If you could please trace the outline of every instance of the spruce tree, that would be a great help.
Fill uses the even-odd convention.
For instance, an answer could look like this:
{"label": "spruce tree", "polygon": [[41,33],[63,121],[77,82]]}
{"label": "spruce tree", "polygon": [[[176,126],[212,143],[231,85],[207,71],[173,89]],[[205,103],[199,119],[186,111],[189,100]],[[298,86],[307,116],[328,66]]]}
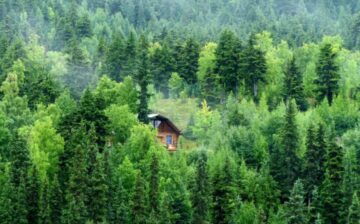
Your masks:
{"label": "spruce tree", "polygon": [[27,200],[26,195],[27,197],[26,186],[26,177],[20,176],[18,185],[16,188],[14,185],[15,189],[15,194],[10,197],[13,197],[12,204],[13,202],[12,211],[12,222],[10,223],[25,224],[30,223],[28,222],[28,218],[29,212],[27,206]]}
{"label": "spruce tree", "polygon": [[209,183],[207,169],[207,154],[203,151],[199,154],[199,158],[197,159],[196,170],[195,182],[195,186],[192,193],[192,203],[194,212],[193,219],[192,223],[197,224],[203,224],[208,223],[209,219],[209,202],[210,204],[209,195]]}
{"label": "spruce tree", "polygon": [[287,106],[284,123],[280,135],[281,138],[280,141],[281,144],[278,152],[272,152],[272,174],[274,175],[274,179],[278,182],[281,190],[281,196],[283,200],[287,199],[294,183],[299,176],[301,169],[301,162],[297,154],[299,146],[299,135],[297,131],[296,116],[296,105],[292,100]]}
{"label": "spruce tree", "polygon": [[321,123],[317,131],[314,125],[312,125],[308,128],[306,145],[307,149],[305,154],[304,173],[304,182],[306,195],[308,199],[315,186],[319,187],[324,179],[324,162],[326,155],[326,146],[324,140],[325,136],[324,135],[324,128]]}
{"label": "spruce tree", "polygon": [[11,179],[16,188],[20,184],[20,180],[22,177],[25,182],[27,178],[27,176],[28,170],[31,164],[29,157],[29,154],[26,143],[18,134],[14,134],[16,135],[12,137],[10,144],[10,146],[11,168]]}
{"label": "spruce tree", "polygon": [[146,38],[143,34],[140,38],[140,42],[138,48],[138,64],[137,69],[136,80],[138,84],[140,87],[139,98],[138,113],[138,117],[140,121],[144,123],[148,123],[149,122],[148,113],[149,115],[148,102],[149,95],[148,92],[148,86],[150,83],[150,67],[149,62],[148,43]]}
{"label": "spruce tree", "polygon": [[28,180],[27,189],[27,202],[28,216],[27,218],[29,223],[34,223],[38,222],[39,218],[40,208],[40,201],[41,185],[38,172],[37,173],[37,169],[34,164],[30,169]]}
{"label": "spruce tree", "polygon": [[260,98],[259,93],[259,84],[265,82],[265,76],[267,68],[266,65],[265,54],[259,49],[255,47],[256,41],[255,36],[251,34],[248,44],[241,55],[241,72],[245,82],[245,86],[248,91],[254,102],[258,102]]}
{"label": "spruce tree", "polygon": [[106,202],[107,204],[106,196],[108,188],[107,183],[106,185],[103,157],[101,154],[97,153],[95,162],[95,166],[93,171],[89,177],[89,182],[88,187],[90,191],[88,201],[88,205],[87,203],[89,218],[95,223],[101,223],[105,221],[106,217]]}
{"label": "spruce tree", "polygon": [[178,68],[178,71],[180,75],[185,81],[188,85],[192,85],[196,84],[197,80],[198,61],[199,57],[200,49],[199,45],[193,38],[189,38],[186,42],[185,45],[182,50],[181,61],[182,59],[182,66]]}
{"label": "spruce tree", "polygon": [[57,174],[56,176],[55,174],[54,176],[51,183],[49,187],[49,195],[47,200],[49,201],[50,213],[51,211],[50,218],[51,222],[49,223],[56,224],[60,223],[62,210],[63,202],[63,194],[61,190],[61,189]]}
{"label": "spruce tree", "polygon": [[327,147],[327,154],[325,164],[325,168],[326,172],[325,174],[325,178],[322,184],[320,193],[321,197],[322,215],[325,223],[334,224],[341,223],[342,221],[343,203],[343,195],[342,191],[340,187],[342,182],[343,164],[342,165],[343,155],[342,148],[336,144],[335,136],[330,135],[328,140]]}
{"label": "spruce tree", "polygon": [[318,101],[322,101],[326,97],[330,106],[331,105],[335,96],[338,94],[339,88],[339,81],[340,77],[339,72],[339,68],[336,62],[337,54],[333,50],[331,44],[326,44],[320,49],[320,54],[316,68],[317,77],[315,81]]}
{"label": "spruce tree", "polygon": [[304,194],[305,194],[301,180],[297,180],[294,184],[293,188],[290,195],[289,200],[286,204],[288,221],[289,224],[307,224],[308,222],[308,218],[307,209],[306,205],[304,201]]}
{"label": "spruce tree", "polygon": [[48,179],[45,179],[45,180],[42,187],[39,202],[39,209],[40,207],[39,215],[39,219],[38,223],[43,224],[51,224],[53,223],[51,219],[51,210],[49,200],[49,186]]}
{"label": "spruce tree", "polygon": [[158,215],[157,214],[159,210],[159,183],[160,179],[159,174],[159,163],[157,155],[153,154],[152,157],[150,167],[150,173],[149,192],[150,212],[156,215]]}
{"label": "spruce tree", "polygon": [[65,206],[62,212],[61,223],[85,223],[88,217],[86,205],[87,197],[86,199],[87,179],[87,160],[86,151],[85,147],[87,146],[86,141],[87,141],[85,129],[81,128],[76,131],[73,136],[77,143],[74,147],[73,156],[70,161],[69,175],[69,180],[66,191],[65,200]]}
{"label": "spruce tree", "polygon": [[305,111],[307,108],[307,104],[304,93],[304,88],[303,83],[302,76],[300,72],[295,63],[295,58],[292,58],[288,65],[287,66],[285,73],[284,86],[284,90],[283,94],[284,96],[284,100],[287,102],[291,100],[291,99],[295,99],[295,101],[298,107],[301,111]]}
{"label": "spruce tree", "polygon": [[139,172],[136,179],[136,183],[134,196],[132,206],[132,220],[134,224],[139,224],[146,223],[148,216],[147,211],[146,213],[147,206],[145,181],[140,172]]}
{"label": "spruce tree", "polygon": [[169,80],[171,76],[171,74],[174,69],[174,62],[171,56],[171,50],[166,42],[165,44],[160,47],[155,49],[154,53],[151,56],[151,63],[152,67],[151,69],[153,77],[153,82],[156,89],[156,90],[162,92],[167,98],[169,95]]}
{"label": "spruce tree", "polygon": [[117,81],[121,81],[125,78],[121,75],[122,73],[125,60],[124,50],[125,46],[123,39],[120,35],[115,35],[112,40],[105,54],[105,58],[104,69],[103,73],[108,75],[111,78]]}
{"label": "spruce tree", "polygon": [[231,218],[233,214],[235,206],[235,199],[236,201],[235,195],[236,191],[235,190],[235,185],[233,173],[230,162],[230,160],[227,156],[224,161],[222,166],[218,168],[217,172],[212,179],[211,182],[213,190],[212,193],[212,198],[213,204],[212,209],[213,219],[213,223],[224,224],[230,223]]}
{"label": "spruce tree", "polygon": [[232,31],[226,30],[222,32],[215,54],[216,54],[216,64],[215,71],[219,76],[220,82],[224,89],[226,93],[231,92],[231,91],[235,94],[237,94],[238,88],[240,84],[241,79],[239,66],[240,60],[241,45],[239,40]]}
{"label": "spruce tree", "polygon": [[357,193],[354,193],[352,199],[352,203],[350,207],[349,208],[348,216],[347,219],[347,223],[350,224],[359,224],[360,222],[360,205],[359,196],[358,198]]}

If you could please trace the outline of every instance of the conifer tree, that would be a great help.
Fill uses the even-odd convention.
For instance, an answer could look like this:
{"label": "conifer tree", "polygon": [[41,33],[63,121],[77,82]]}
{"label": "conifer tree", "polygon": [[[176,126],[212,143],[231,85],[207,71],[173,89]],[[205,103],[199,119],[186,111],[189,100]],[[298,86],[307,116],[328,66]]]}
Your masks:
{"label": "conifer tree", "polygon": [[41,185],[38,172],[37,173],[37,168],[33,164],[30,169],[28,180],[27,189],[27,202],[28,216],[27,218],[29,223],[34,223],[38,222],[39,218],[40,208],[40,201]]}
{"label": "conifer tree", "polygon": [[84,128],[80,128],[75,132],[72,139],[76,139],[77,144],[74,145],[73,157],[71,158],[69,166],[70,166],[69,173],[70,175],[65,197],[65,206],[62,212],[61,223],[85,223],[88,216],[87,212],[86,203],[87,175],[87,161],[85,147],[87,146],[86,141],[87,140],[86,135]]}
{"label": "conifer tree", "polygon": [[87,205],[88,209],[88,213],[91,220],[95,223],[101,223],[105,221],[106,217],[106,196],[108,188],[106,184],[103,157],[101,154],[97,153],[96,155],[95,166],[93,171],[89,177],[89,182],[88,187],[90,191],[88,201],[89,201]]}
{"label": "conifer tree", "polygon": [[210,204],[209,195],[209,185],[207,169],[207,158],[206,154],[203,150],[199,155],[199,158],[197,159],[196,170],[195,185],[192,196],[192,203],[194,211],[193,217],[193,221],[191,221],[195,224],[203,224],[208,223],[209,219],[209,202]]}
{"label": "conifer tree", "polygon": [[255,47],[256,42],[255,36],[251,34],[248,44],[241,55],[242,55],[241,60],[241,71],[245,82],[245,86],[254,101],[254,102],[258,102],[260,98],[258,93],[259,83],[265,83],[265,76],[267,68],[266,65],[265,54],[259,49]]}
{"label": "conifer tree", "polygon": [[226,92],[227,93],[231,91],[236,95],[241,80],[239,64],[240,62],[240,57],[241,47],[240,40],[236,37],[234,33],[228,30],[222,32],[218,45],[216,52],[216,64],[215,71],[219,76],[221,84]]}
{"label": "conifer tree", "polygon": [[148,92],[148,86],[150,83],[150,67],[149,62],[148,43],[146,38],[143,34],[140,38],[140,42],[138,48],[139,55],[138,62],[137,72],[136,76],[136,80],[138,84],[140,87],[139,97],[138,116],[139,120],[144,123],[148,123],[149,122],[148,113],[149,115],[148,102],[149,95]]}
{"label": "conifer tree", "polygon": [[283,200],[288,198],[289,194],[294,183],[300,174],[301,168],[300,160],[297,154],[298,149],[299,145],[299,136],[297,130],[296,117],[296,105],[292,100],[287,106],[284,123],[280,134],[281,140],[281,147],[278,152],[272,152],[272,171],[274,178],[278,183],[282,192],[281,196]]}
{"label": "conifer tree", "polygon": [[291,99],[295,99],[295,101],[301,111],[305,111],[307,108],[307,104],[304,93],[304,89],[302,77],[295,63],[295,58],[292,58],[287,67],[286,72],[285,70],[284,89],[284,98],[286,102],[290,101]]}
{"label": "conifer tree", "polygon": [[12,139],[10,143],[11,164],[11,180],[15,187],[16,187],[20,184],[20,180],[22,177],[25,182],[27,178],[27,176],[28,170],[31,164],[29,157],[29,153],[27,148],[26,143],[17,133]]}
{"label": "conifer tree", "polygon": [[51,220],[51,210],[49,200],[49,186],[48,179],[45,179],[45,180],[42,187],[39,202],[39,209],[40,207],[39,215],[39,219],[38,223],[43,224],[49,224],[53,223]]}
{"label": "conifer tree", "polygon": [[326,147],[324,139],[325,138],[324,133],[324,129],[321,123],[317,131],[314,125],[312,125],[308,128],[307,135],[307,140],[306,142],[307,150],[305,154],[304,173],[305,192],[308,199],[315,186],[319,187],[323,180],[325,171],[324,168],[324,162],[326,155]]}
{"label": "conifer tree", "polygon": [[48,194],[49,194],[48,198],[51,215],[50,213],[50,223],[55,224],[56,224],[60,223],[62,210],[63,202],[63,196],[58,178],[57,174],[56,176],[55,174],[50,185]]}
{"label": "conifer tree", "polygon": [[325,178],[322,184],[320,193],[321,197],[322,215],[325,223],[333,224],[342,223],[342,218],[341,216],[344,209],[342,203],[343,199],[343,195],[342,191],[340,187],[342,182],[343,164],[342,165],[343,155],[342,148],[336,144],[335,136],[330,135],[328,140],[327,147],[327,154],[325,164]]}
{"label": "conifer tree", "polygon": [[152,157],[150,167],[150,173],[149,192],[150,212],[157,215],[157,214],[159,210],[159,180],[160,182],[159,175],[159,163],[157,155],[153,154]]}
{"label": "conifer tree", "polygon": [[317,77],[315,83],[317,87],[316,91],[317,91],[318,100],[321,101],[325,98],[328,100],[329,105],[331,105],[335,96],[338,94],[339,88],[339,81],[340,77],[339,72],[339,68],[336,62],[337,55],[332,48],[332,44],[326,44],[320,49],[320,54],[316,68]]}
{"label": "conifer tree", "polygon": [[212,187],[213,187],[212,196],[213,205],[212,208],[213,219],[213,223],[225,224],[230,223],[231,217],[234,211],[235,205],[235,193],[236,193],[234,184],[234,178],[233,173],[231,169],[230,158],[226,157],[222,166],[218,168],[217,172],[213,177],[211,181]]}
{"label": "conifer tree", "polygon": [[196,84],[197,80],[197,75],[196,75],[198,68],[198,62],[200,50],[199,45],[193,38],[189,38],[186,42],[184,48],[183,46],[181,58],[182,62],[181,67],[178,68],[179,73],[182,78],[184,79],[187,84],[192,85]]}
{"label": "conifer tree", "polygon": [[354,192],[352,199],[352,203],[349,209],[347,220],[347,223],[350,224],[356,224],[360,223],[360,203],[359,199],[356,192],[355,194]]}
{"label": "conifer tree", "polygon": [[148,216],[147,212],[146,211],[147,205],[146,194],[145,181],[141,175],[141,173],[139,172],[136,179],[135,193],[134,194],[132,210],[132,220],[134,224],[139,224],[146,223]]}
{"label": "conifer tree", "polygon": [[10,196],[13,197],[12,203],[13,203],[11,214],[12,212],[12,219],[11,223],[27,224],[28,223],[28,218],[29,212],[27,206],[27,202],[26,193],[27,195],[26,188],[26,177],[20,176],[18,185],[15,189],[14,195]]}
{"label": "conifer tree", "polygon": [[173,65],[174,63],[172,58],[170,49],[167,43],[164,43],[160,48],[156,48],[154,52],[151,56],[151,60],[153,80],[154,85],[157,91],[164,93],[165,97],[168,97],[169,93],[169,89],[168,88],[169,84],[169,80],[171,76],[172,71],[174,70]]}
{"label": "conifer tree", "polygon": [[106,52],[105,57],[104,69],[103,73],[108,75],[111,78],[117,81],[122,81],[124,77],[121,76],[125,60],[124,50],[125,46],[123,39],[120,35],[115,35],[112,40]]}
{"label": "conifer tree", "polygon": [[286,204],[287,210],[288,223],[291,224],[306,224],[308,223],[308,219],[307,208],[304,201],[304,194],[305,194],[301,180],[297,180],[294,184],[293,188],[290,195],[289,200]]}

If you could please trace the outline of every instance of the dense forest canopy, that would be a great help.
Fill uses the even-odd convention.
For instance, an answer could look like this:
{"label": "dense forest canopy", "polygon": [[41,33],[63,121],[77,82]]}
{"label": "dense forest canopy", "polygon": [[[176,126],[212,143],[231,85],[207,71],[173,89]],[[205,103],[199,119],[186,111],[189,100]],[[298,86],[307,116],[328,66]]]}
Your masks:
{"label": "dense forest canopy", "polygon": [[[356,0],[167,0],[1,0],[0,8],[0,223],[12,224],[43,223],[95,223],[204,224],[208,223],[273,224],[359,224],[360,217],[360,2]],[[148,114],[154,111],[168,117],[183,131],[176,152],[171,153],[156,139],[157,131],[149,122]]]}

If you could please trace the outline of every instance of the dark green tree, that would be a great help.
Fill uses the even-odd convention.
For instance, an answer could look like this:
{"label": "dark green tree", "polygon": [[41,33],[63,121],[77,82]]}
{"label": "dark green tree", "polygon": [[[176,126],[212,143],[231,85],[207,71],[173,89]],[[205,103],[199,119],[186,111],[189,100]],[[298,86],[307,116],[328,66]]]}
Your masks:
{"label": "dark green tree", "polygon": [[209,194],[209,183],[207,169],[207,155],[203,150],[199,155],[197,160],[196,167],[195,186],[192,193],[193,216],[192,223],[197,224],[204,224],[209,222],[209,205],[210,201]]}
{"label": "dark green tree", "polygon": [[50,223],[55,224],[56,224],[60,223],[62,211],[63,201],[63,194],[61,190],[61,188],[58,177],[59,176],[55,175],[54,176],[51,183],[49,187],[49,190],[48,194],[49,194],[47,201],[48,200],[49,205],[51,213],[50,216]]}
{"label": "dark green tree", "polygon": [[347,219],[347,223],[350,224],[358,224],[360,221],[360,202],[358,197],[356,193],[355,192],[352,198],[352,203],[349,209],[349,211]]}
{"label": "dark green tree", "polygon": [[291,99],[295,99],[296,103],[301,111],[305,111],[307,108],[307,103],[305,97],[302,76],[300,72],[295,63],[295,58],[292,58],[290,62],[288,64],[285,72],[284,87],[284,91],[283,93],[285,102],[287,102],[291,100]]}
{"label": "dark green tree", "polygon": [[310,125],[307,132],[307,138],[306,145],[307,149],[305,154],[304,169],[304,181],[306,196],[308,200],[315,186],[319,188],[324,178],[325,169],[324,168],[324,163],[326,155],[326,151],[324,127],[321,123],[316,131],[315,125]]}
{"label": "dark green tree", "polygon": [[40,209],[39,214],[39,218],[38,223],[45,224],[49,224],[53,223],[51,219],[51,210],[49,200],[49,184],[47,179],[45,179],[45,180],[42,187],[39,202],[39,207]]}
{"label": "dark green tree", "polygon": [[333,49],[331,44],[326,44],[320,49],[320,53],[316,69],[317,77],[315,83],[317,87],[316,91],[317,91],[318,100],[321,101],[325,98],[327,98],[329,104],[331,105],[335,96],[338,94],[339,88],[339,81],[340,77],[339,72],[339,68],[336,62],[337,54]]}
{"label": "dark green tree", "polygon": [[226,30],[222,32],[218,45],[216,52],[216,66],[215,71],[219,76],[220,82],[226,92],[232,91],[235,95],[237,92],[241,79],[239,63],[240,63],[240,58],[241,46],[240,41],[235,35],[232,31]]}
{"label": "dark green tree", "polygon": [[159,174],[159,163],[158,158],[156,154],[153,154],[152,157],[150,167],[150,172],[149,191],[149,196],[150,208],[150,212],[154,214],[154,215],[158,215],[159,207],[159,183],[160,179]]}
{"label": "dark green tree", "polygon": [[147,222],[148,214],[146,211],[147,209],[146,188],[146,183],[144,179],[141,175],[141,173],[137,174],[135,190],[133,201],[132,212],[131,211],[132,217],[132,222],[135,224],[140,224],[145,223]]}
{"label": "dark green tree", "polygon": [[121,76],[121,74],[124,64],[125,59],[124,50],[125,46],[123,38],[119,35],[115,35],[112,40],[106,52],[105,57],[104,69],[103,73],[108,75],[111,78],[117,81],[121,81],[125,78]]}
{"label": "dark green tree", "polygon": [[271,158],[272,174],[274,178],[278,183],[281,190],[281,197],[284,201],[287,199],[294,183],[299,176],[301,171],[301,161],[297,154],[299,147],[299,136],[296,121],[296,105],[294,101],[290,101],[287,106],[284,123],[280,135],[280,146],[278,150],[272,153]]}
{"label": "dark green tree", "polygon": [[342,182],[343,166],[342,162],[343,158],[343,153],[341,147],[337,145],[335,136],[331,134],[329,137],[327,144],[327,154],[325,164],[325,178],[322,184],[320,193],[321,197],[322,215],[325,223],[333,224],[342,223],[342,219],[341,215],[344,210],[343,199],[343,193],[340,187]]}
{"label": "dark green tree", "polygon": [[137,82],[140,87],[139,96],[138,117],[140,121],[144,123],[148,123],[149,122],[148,113],[149,115],[148,102],[149,95],[148,90],[148,86],[150,83],[150,65],[149,60],[148,43],[146,38],[143,34],[140,38],[140,40],[138,48],[138,59],[136,79]]}
{"label": "dark green tree", "polygon": [[307,209],[304,198],[304,194],[305,194],[301,180],[297,180],[294,184],[293,188],[290,195],[289,200],[286,204],[288,221],[289,224],[307,224],[308,222],[308,218]]}
{"label": "dark green tree", "polygon": [[212,189],[213,187],[212,194],[212,200],[213,204],[212,207],[213,223],[225,224],[230,223],[230,221],[234,211],[236,202],[236,195],[235,182],[230,160],[227,156],[224,161],[222,166],[218,168],[217,172],[213,177],[211,181]]}
{"label": "dark green tree", "polygon": [[267,69],[265,55],[261,50],[255,47],[256,43],[255,35],[251,35],[248,44],[244,50],[241,55],[241,71],[245,82],[245,86],[254,101],[258,102],[260,98],[259,93],[259,84],[266,82],[265,76]]}
{"label": "dark green tree", "polygon": [[198,68],[198,62],[200,50],[199,44],[192,38],[188,38],[190,39],[187,39],[183,48],[182,47],[181,60],[181,66],[178,67],[178,71],[180,75],[185,81],[187,84],[191,85],[195,85],[197,81],[197,75],[196,75]]}
{"label": "dark green tree", "polygon": [[29,172],[27,188],[26,190],[27,196],[27,202],[28,216],[27,218],[29,223],[37,223],[39,219],[40,207],[40,203],[41,185],[37,169],[34,165],[32,165]]}
{"label": "dark green tree", "polygon": [[152,55],[151,56],[151,63],[152,67],[151,69],[153,77],[153,82],[155,87],[157,91],[164,93],[165,97],[168,97],[169,91],[168,86],[169,86],[168,82],[171,76],[171,72],[175,69],[173,67],[174,62],[173,62],[170,49],[167,43],[163,43],[165,44],[160,47],[155,49]]}

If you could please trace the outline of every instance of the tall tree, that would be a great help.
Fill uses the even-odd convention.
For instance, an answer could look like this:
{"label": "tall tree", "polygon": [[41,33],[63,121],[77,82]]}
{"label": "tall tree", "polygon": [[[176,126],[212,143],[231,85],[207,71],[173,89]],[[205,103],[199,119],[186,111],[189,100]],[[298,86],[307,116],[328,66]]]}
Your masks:
{"label": "tall tree", "polygon": [[216,56],[216,64],[215,71],[220,77],[220,82],[227,93],[231,91],[236,95],[241,80],[239,64],[240,60],[240,56],[241,48],[240,40],[236,37],[234,33],[228,30],[222,32],[215,54]]}
{"label": "tall tree", "polygon": [[320,101],[327,98],[329,104],[331,105],[335,96],[336,96],[339,90],[339,81],[340,77],[339,72],[339,68],[336,62],[337,54],[333,49],[332,44],[326,44],[320,49],[320,53],[316,69],[317,77],[315,83],[317,87],[316,92],[317,90],[318,100]]}
{"label": "tall tree", "polygon": [[304,171],[304,181],[306,196],[308,199],[315,187],[320,187],[321,184],[324,178],[325,169],[324,168],[324,163],[326,155],[326,149],[324,131],[324,125],[320,124],[317,130],[314,125],[310,125],[307,132],[307,136],[306,145],[307,149],[305,154]]}
{"label": "tall tree", "polygon": [[241,55],[242,55],[241,60],[241,71],[245,82],[245,86],[255,102],[258,102],[260,98],[258,93],[259,83],[265,82],[265,76],[267,69],[266,65],[265,54],[260,49],[256,47],[256,40],[255,35],[251,35],[248,44]]}
{"label": "tall tree", "polygon": [[287,66],[285,73],[284,86],[284,98],[286,102],[292,100],[290,99],[295,99],[296,103],[301,111],[305,111],[307,108],[307,104],[304,93],[304,89],[302,77],[295,63],[295,58],[292,58],[288,65]]}
{"label": "tall tree", "polygon": [[145,181],[141,175],[141,173],[139,172],[136,179],[135,193],[134,194],[132,210],[132,219],[133,223],[138,224],[146,223],[146,222],[148,215],[146,211],[147,205],[146,194]]}
{"label": "tall tree", "polygon": [[34,164],[30,169],[28,180],[27,193],[27,202],[28,216],[27,218],[29,223],[37,223],[39,219],[40,211],[40,201],[41,187],[40,178],[36,168]]}
{"label": "tall tree", "polygon": [[349,211],[347,219],[347,223],[350,224],[358,224],[360,221],[360,205],[359,196],[358,198],[357,193],[354,193],[352,199],[352,203],[349,209]]}
{"label": "tall tree", "polygon": [[209,183],[207,169],[207,155],[203,150],[199,155],[196,165],[195,187],[194,187],[192,195],[192,202],[194,210],[193,219],[193,224],[203,224],[208,223],[209,219],[209,202],[210,204],[209,195]]}
{"label": "tall tree", "polygon": [[290,195],[289,200],[286,204],[287,210],[288,223],[291,224],[307,224],[308,222],[308,218],[307,209],[306,205],[304,201],[304,194],[305,194],[301,180],[297,180],[294,184],[293,188]]}
{"label": "tall tree", "polygon": [[344,210],[343,199],[343,195],[342,191],[340,187],[342,182],[343,164],[342,165],[343,155],[342,148],[337,145],[335,137],[332,133],[329,137],[327,144],[327,154],[325,164],[325,168],[326,172],[325,174],[325,178],[321,187],[321,196],[322,216],[325,222],[325,223],[334,224],[341,223],[343,220],[341,216]]}
{"label": "tall tree", "polygon": [[234,178],[230,160],[227,156],[223,162],[223,164],[219,166],[211,181],[212,187],[213,185],[212,198],[213,204],[212,208],[213,220],[214,223],[225,224],[230,223],[231,218],[233,214],[235,206],[236,195]]}
{"label": "tall tree", "polygon": [[120,76],[124,65],[125,58],[124,51],[125,45],[123,39],[120,35],[115,35],[112,40],[106,52],[105,57],[104,69],[103,73],[108,75],[111,78],[117,81],[121,81],[124,77]]}
{"label": "tall tree", "polygon": [[299,142],[299,135],[297,131],[296,117],[296,104],[292,100],[287,106],[284,123],[280,135],[281,139],[280,141],[281,145],[277,152],[272,152],[272,173],[274,176],[274,178],[278,183],[282,192],[282,200],[287,199],[294,183],[300,174],[301,162],[298,156]]}
{"label": "tall tree", "polygon": [[153,154],[152,157],[150,167],[150,173],[149,192],[150,212],[152,212],[154,215],[158,215],[159,207],[159,183],[160,179],[159,174],[159,163],[158,158],[156,154]]}
{"label": "tall tree", "polygon": [[150,67],[149,60],[148,43],[146,38],[143,34],[140,38],[140,42],[138,47],[138,51],[139,57],[138,59],[136,79],[137,82],[140,87],[139,97],[138,116],[139,120],[144,123],[148,123],[149,122],[148,113],[149,115],[148,102],[149,95],[148,90],[148,86],[150,83]]}
{"label": "tall tree", "polygon": [[196,84],[197,80],[197,76],[196,75],[198,68],[198,64],[199,54],[200,50],[199,45],[193,38],[189,38],[188,40],[187,38],[185,45],[182,50],[181,60],[182,60],[181,66],[178,69],[180,76],[184,79],[187,84],[192,85]]}

